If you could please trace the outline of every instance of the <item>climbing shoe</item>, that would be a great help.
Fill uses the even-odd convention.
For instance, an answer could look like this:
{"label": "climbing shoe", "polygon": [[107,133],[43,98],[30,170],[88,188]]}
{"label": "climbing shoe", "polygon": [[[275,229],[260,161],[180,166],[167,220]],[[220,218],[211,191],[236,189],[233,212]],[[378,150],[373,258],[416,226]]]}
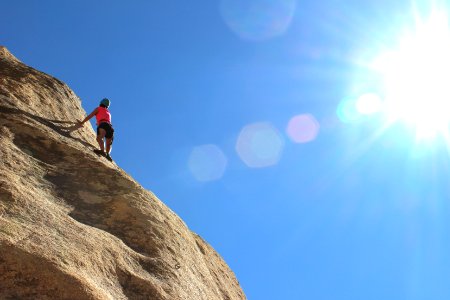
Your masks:
{"label": "climbing shoe", "polygon": [[106,153],[104,151],[97,149],[95,149],[94,152],[95,153],[102,156],[106,157]]}
{"label": "climbing shoe", "polygon": [[111,163],[112,161],[112,159],[110,155],[108,154],[105,155],[106,159],[108,159]]}

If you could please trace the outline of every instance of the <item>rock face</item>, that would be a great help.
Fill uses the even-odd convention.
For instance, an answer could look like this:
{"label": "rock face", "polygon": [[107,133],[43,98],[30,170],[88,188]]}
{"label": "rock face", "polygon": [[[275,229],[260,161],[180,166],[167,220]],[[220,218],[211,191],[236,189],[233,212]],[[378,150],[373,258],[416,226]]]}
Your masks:
{"label": "rock face", "polygon": [[233,273],[218,254],[201,238],[187,228],[184,222],[150,192],[144,189],[116,165],[91,152],[96,144],[94,131],[90,125],[72,132],[73,121],[86,117],[79,98],[62,82],[23,64],[4,48],[0,46],[0,299],[236,299],[246,299]]}

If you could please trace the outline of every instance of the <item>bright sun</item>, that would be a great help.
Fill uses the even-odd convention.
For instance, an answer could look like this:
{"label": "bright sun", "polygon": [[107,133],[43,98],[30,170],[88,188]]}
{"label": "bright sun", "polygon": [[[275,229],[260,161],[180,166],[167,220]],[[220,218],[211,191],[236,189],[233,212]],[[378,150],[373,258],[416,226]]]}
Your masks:
{"label": "bright sun", "polygon": [[403,38],[396,49],[382,54],[374,62],[373,67],[382,75],[385,93],[385,106],[384,110],[391,121],[401,120],[415,127],[419,136],[433,136],[438,133],[447,134],[450,121],[450,32],[447,15],[440,13],[435,13],[425,22],[418,23],[415,31]]}

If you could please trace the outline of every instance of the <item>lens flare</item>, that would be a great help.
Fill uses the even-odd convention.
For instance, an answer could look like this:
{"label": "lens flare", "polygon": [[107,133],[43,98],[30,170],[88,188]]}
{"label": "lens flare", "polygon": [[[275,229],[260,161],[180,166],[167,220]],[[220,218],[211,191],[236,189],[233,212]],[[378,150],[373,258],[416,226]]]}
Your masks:
{"label": "lens flare", "polygon": [[258,41],[265,40],[283,34],[288,28],[292,20],[296,6],[296,0],[291,0],[222,0],[221,5],[221,11],[223,18],[228,26],[240,37],[245,40]]}
{"label": "lens flare", "polygon": [[340,102],[337,109],[337,114],[340,121],[346,123],[350,123],[355,122],[361,119],[361,115],[358,111],[357,109],[356,100],[354,99],[348,98],[350,99],[345,99]]}
{"label": "lens flare", "polygon": [[368,115],[376,113],[382,110],[382,101],[379,95],[378,95],[374,93],[366,93],[362,95],[356,100],[356,108],[359,113],[364,115]]}
{"label": "lens flare", "polygon": [[320,126],[318,121],[312,115],[308,114],[301,114],[303,115],[298,115],[292,118],[289,122],[286,131],[289,137],[293,142],[298,143],[306,143],[314,140],[318,136]]}
{"label": "lens flare", "polygon": [[275,165],[280,159],[284,146],[284,140],[278,131],[270,123],[264,122],[247,125],[243,128],[240,133],[236,143],[236,150],[239,156],[246,165],[253,168],[260,168]]}
{"label": "lens flare", "polygon": [[191,152],[189,157],[188,164],[189,169],[195,178],[199,181],[203,182],[216,180],[221,178],[225,171],[227,164],[227,159],[221,149],[215,145],[208,144],[193,148]]}

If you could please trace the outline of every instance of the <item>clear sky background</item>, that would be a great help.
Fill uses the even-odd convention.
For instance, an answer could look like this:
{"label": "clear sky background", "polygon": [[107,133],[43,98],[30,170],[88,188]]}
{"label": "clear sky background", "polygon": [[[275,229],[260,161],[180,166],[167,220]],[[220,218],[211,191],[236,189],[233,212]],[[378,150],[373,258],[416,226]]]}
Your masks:
{"label": "clear sky background", "polygon": [[[294,299],[356,300],[403,299],[450,299],[449,174],[448,140],[441,136],[419,141],[415,130],[401,122],[390,122],[377,107],[377,96],[383,97],[378,78],[365,62],[378,53],[396,45],[396,38],[414,26],[413,1],[337,0],[320,1],[298,0],[207,0],[97,1],[1,0],[0,5],[0,42],[22,61],[66,82],[82,100],[83,107],[89,114],[103,97],[110,98],[116,137],[112,156],[118,165],[155,194],[216,249],[235,273],[250,300]],[[425,15],[432,7],[424,1],[415,4],[415,11]]]}

